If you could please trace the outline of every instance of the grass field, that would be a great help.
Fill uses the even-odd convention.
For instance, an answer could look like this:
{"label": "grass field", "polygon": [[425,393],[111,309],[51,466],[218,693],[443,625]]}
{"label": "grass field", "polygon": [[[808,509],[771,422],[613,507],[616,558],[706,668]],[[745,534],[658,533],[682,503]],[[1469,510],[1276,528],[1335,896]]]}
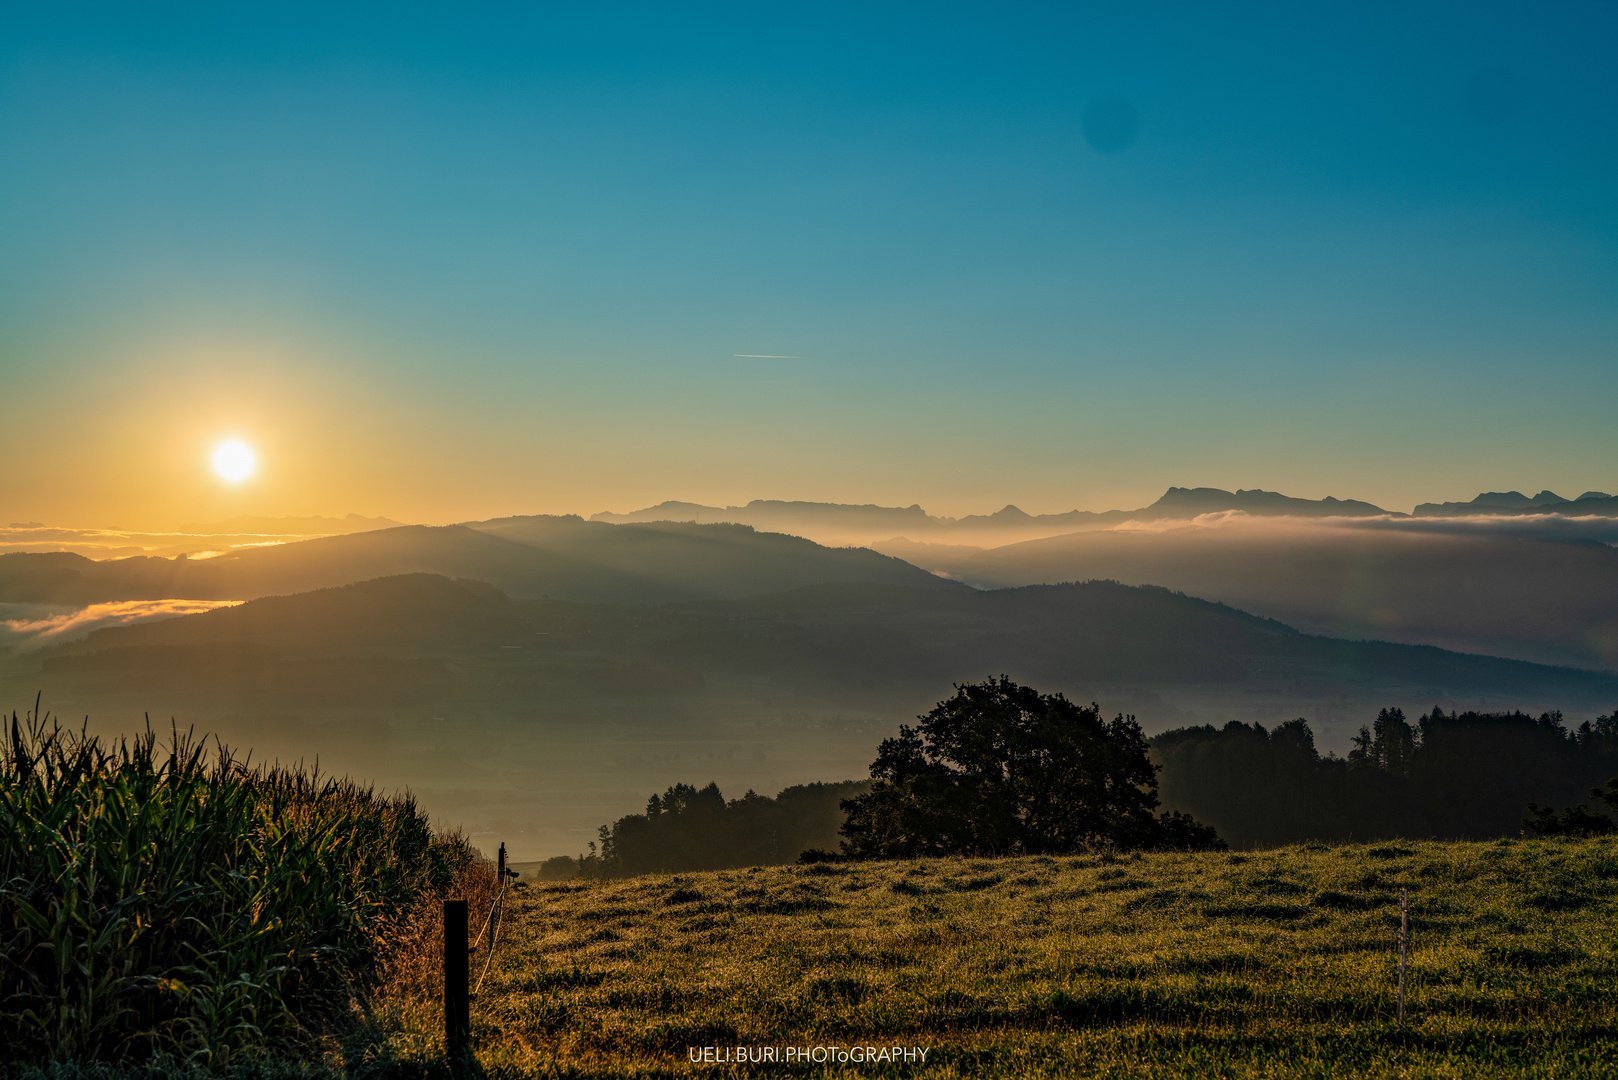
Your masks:
{"label": "grass field", "polygon": [[[1618,928],[1618,840],[1301,846],[1264,853],[827,864],[528,886],[513,893],[493,965],[472,1010],[479,1065],[487,1075],[647,1076],[709,1074],[1176,1077],[1618,1076]],[[376,1071],[432,1071],[441,1054],[437,1005],[419,991],[385,997],[374,1014],[365,1056]],[[693,1065],[688,1047],[768,1047],[859,1046],[928,1048],[926,1063]],[[1412,933],[1406,1030],[1395,1021],[1397,894],[1411,889]]]}

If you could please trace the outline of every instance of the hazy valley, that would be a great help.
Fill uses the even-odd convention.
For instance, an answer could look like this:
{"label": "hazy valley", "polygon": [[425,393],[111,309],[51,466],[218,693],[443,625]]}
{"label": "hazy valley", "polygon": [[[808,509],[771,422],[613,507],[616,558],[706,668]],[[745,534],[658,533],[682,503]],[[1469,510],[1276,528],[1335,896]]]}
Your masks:
{"label": "hazy valley", "polygon": [[[1563,709],[1576,722],[1618,703],[1618,677],[1602,662],[1615,585],[1613,549],[1595,542],[1355,528],[1332,519],[1161,519],[1155,528],[1093,529],[986,551],[887,543],[888,556],[730,524],[588,522],[575,517],[510,518],[446,527],[407,526],[236,550],[208,559],[142,557],[97,562],[71,553],[0,555],[0,600],[14,616],[0,684],[14,703],[44,692],[46,707],[103,731],[130,731],[149,712],[155,725],[195,725],[266,758],[303,759],[413,790],[442,818],[528,858],[580,850],[597,829],[673,781],[717,782],[727,794],[863,776],[879,741],[962,682],[1002,674],[1139,717],[1150,733],[1189,724],[1309,718],[1323,748],[1345,752],[1349,736],[1381,707]],[[160,601],[250,602],[166,618]],[[49,613],[91,613],[102,619],[27,632]],[[1579,663],[1589,670],[1511,660],[1512,655]],[[1436,642],[1496,657],[1431,648]]]}

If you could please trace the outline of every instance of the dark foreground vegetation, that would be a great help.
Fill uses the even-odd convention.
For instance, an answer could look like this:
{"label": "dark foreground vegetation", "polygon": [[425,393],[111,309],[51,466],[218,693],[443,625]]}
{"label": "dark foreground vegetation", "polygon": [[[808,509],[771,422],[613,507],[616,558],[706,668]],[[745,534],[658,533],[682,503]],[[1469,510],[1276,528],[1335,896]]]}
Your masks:
{"label": "dark foreground vegetation", "polygon": [[[605,855],[680,853],[683,822],[728,823],[734,843],[797,846],[798,810],[815,806],[824,832],[833,800],[897,799],[912,817],[934,799],[950,837],[965,806],[988,857],[845,858],[803,865],[634,874],[519,887],[495,927],[497,948],[477,951],[473,1076],[689,1076],[693,1048],[926,1047],[926,1062],[861,1064],[859,1075],[1188,1077],[1617,1076],[1618,837],[1307,844],[1252,854],[1168,849],[1138,728],[1001,679],[964,688],[883,750],[872,786],[813,785],[771,800],[677,787],[611,829]],[[495,875],[461,840],[433,836],[415,804],[298,769],[252,768],[179,735],[110,744],[14,716],[0,761],[0,1075],[123,1080],[187,1072],[267,1077],[449,1077],[442,1039],[438,897],[459,894],[487,913]],[[1348,775],[1389,776],[1424,752],[1427,734],[1388,712],[1341,767]],[[1397,896],[1409,889],[1413,932],[1406,1027],[1395,1021]],[[848,1062],[798,1064],[798,1075],[847,1075]],[[778,1061],[721,1068],[729,1076],[779,1072]],[[1039,816],[1065,790],[1079,810]],[[1606,737],[1609,720],[1563,739]]]}
{"label": "dark foreground vegetation", "polygon": [[0,1054],[5,1061],[147,1061],[157,1057],[198,1065],[224,1066],[246,1054],[301,1053],[350,1022],[353,1007],[375,989],[392,954],[426,903],[464,878],[475,855],[458,837],[434,838],[425,815],[409,796],[389,796],[303,768],[249,767],[227,751],[176,732],[166,745],[149,733],[109,744],[32,716],[24,723],[14,713],[0,743]]}

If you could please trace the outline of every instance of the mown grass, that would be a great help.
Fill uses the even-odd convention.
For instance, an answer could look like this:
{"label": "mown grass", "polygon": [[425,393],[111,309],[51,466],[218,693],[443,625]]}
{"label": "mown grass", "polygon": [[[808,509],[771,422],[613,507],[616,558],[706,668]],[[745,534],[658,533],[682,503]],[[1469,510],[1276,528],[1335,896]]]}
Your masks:
{"label": "mown grass", "polygon": [[[1618,932],[1611,923],[1618,890],[1618,840],[1298,846],[1261,854],[1198,854],[834,864],[536,885],[515,892],[494,966],[472,1010],[479,1068],[488,1075],[647,1076],[791,1072],[818,1075],[1206,1077],[1618,1076]],[[419,990],[384,996],[375,1009],[366,1069],[432,1073],[441,1061],[437,1004]],[[778,1046],[875,1044],[930,1047],[926,1065],[700,1066],[687,1060],[690,1045]],[[1412,936],[1406,1030],[1394,1022],[1398,887],[1411,889]]]}

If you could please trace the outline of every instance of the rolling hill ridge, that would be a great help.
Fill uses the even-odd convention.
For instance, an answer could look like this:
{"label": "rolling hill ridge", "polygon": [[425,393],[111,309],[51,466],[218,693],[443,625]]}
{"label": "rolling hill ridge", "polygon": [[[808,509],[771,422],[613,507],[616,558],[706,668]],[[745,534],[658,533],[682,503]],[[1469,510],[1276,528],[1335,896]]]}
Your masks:
{"label": "rolling hill ridge", "polygon": [[895,558],[864,549],[831,549],[799,537],[759,532],[748,526],[664,523],[623,526],[586,522],[576,517],[523,517],[444,527],[406,526],[240,550],[208,560],[138,558],[98,561],[67,553],[17,553],[0,555],[0,602],[72,604],[155,598],[242,599],[296,593],[393,575],[427,573],[487,581],[512,596],[624,603],[657,603],[689,599],[728,598],[828,582],[869,582],[943,589],[963,588]]}
{"label": "rolling hill ridge", "polygon": [[[506,679],[542,692],[547,685],[610,694],[665,688],[692,691],[715,679],[760,678],[798,692],[846,698],[939,687],[1001,673],[1041,686],[1091,692],[1101,687],[1223,686],[1300,697],[1330,696],[1341,683],[1384,688],[1388,693],[1493,694],[1580,705],[1618,699],[1618,676],[1376,641],[1353,641],[1305,634],[1277,621],[1155,587],[1131,587],[1107,581],[1033,586],[983,592],[863,583],[820,584],[765,596],[637,606],[510,598],[486,583],[413,573],[138,625],[95,630],[82,642],[58,648],[42,662],[46,674],[101,672],[114,680],[148,649],[198,650],[197,671],[211,671],[221,648],[253,648],[300,661],[346,655],[429,660],[472,672],[495,662]],[[175,678],[183,680],[183,665],[170,663]]]}

